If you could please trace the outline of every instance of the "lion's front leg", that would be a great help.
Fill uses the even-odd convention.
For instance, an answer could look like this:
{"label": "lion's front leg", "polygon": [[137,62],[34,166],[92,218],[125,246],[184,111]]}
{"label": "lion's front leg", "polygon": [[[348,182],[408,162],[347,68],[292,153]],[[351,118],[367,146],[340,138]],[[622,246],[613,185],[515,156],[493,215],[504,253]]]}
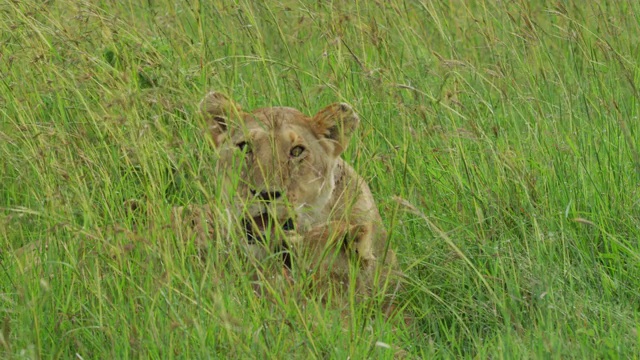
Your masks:
{"label": "lion's front leg", "polygon": [[330,267],[338,271],[346,272],[349,266],[354,260],[358,262],[361,270],[368,271],[374,267],[376,259],[372,246],[372,242],[373,226],[368,224],[351,224],[345,221],[332,221],[330,222],[313,227],[302,234],[302,243],[305,254],[313,264],[319,262],[331,263]]}

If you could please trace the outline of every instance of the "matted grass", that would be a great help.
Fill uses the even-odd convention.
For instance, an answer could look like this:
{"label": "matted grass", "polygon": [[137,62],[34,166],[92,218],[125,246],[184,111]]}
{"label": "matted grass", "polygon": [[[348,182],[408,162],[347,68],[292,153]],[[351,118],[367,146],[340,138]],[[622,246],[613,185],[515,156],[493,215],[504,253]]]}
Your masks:
{"label": "matted grass", "polygon": [[[639,114],[640,2],[626,1],[290,1],[45,1],[23,0],[0,3],[0,333],[0,356],[8,358],[423,358],[637,358],[640,353],[640,127]],[[350,317],[311,301],[298,301],[305,294],[274,291],[269,300],[255,296],[242,264],[220,250],[200,261],[197,249],[168,229],[172,206],[210,202],[215,176],[212,169],[213,151],[207,141],[195,105],[210,88],[224,91],[246,107],[289,105],[311,114],[335,100],[349,102],[361,116],[362,124],[344,157],[369,181],[407,278],[401,302],[413,319],[409,324],[387,321],[370,302],[351,303]],[[142,203],[144,213],[134,217],[125,207],[132,198]]]}

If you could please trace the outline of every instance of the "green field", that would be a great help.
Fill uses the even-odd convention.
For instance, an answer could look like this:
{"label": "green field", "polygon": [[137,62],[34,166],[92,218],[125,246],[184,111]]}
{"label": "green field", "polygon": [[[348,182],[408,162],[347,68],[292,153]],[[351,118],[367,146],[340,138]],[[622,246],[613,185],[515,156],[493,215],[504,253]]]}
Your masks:
{"label": "green field", "polygon": [[[411,1],[396,0],[324,1],[12,0],[0,2],[0,359],[231,358],[479,358],[640,358],[640,2],[608,0],[578,1]],[[362,123],[344,156],[370,184],[407,280],[398,300],[411,322],[381,316],[375,301],[352,301],[348,314],[304,299],[305,294],[274,288],[268,298],[255,296],[242,264],[215,250],[200,260],[198,249],[169,229],[172,206],[212,202],[215,152],[206,138],[197,103],[211,89],[223,91],[247,108],[286,104],[310,114],[337,100],[353,105]],[[127,211],[134,199],[141,207]]]}

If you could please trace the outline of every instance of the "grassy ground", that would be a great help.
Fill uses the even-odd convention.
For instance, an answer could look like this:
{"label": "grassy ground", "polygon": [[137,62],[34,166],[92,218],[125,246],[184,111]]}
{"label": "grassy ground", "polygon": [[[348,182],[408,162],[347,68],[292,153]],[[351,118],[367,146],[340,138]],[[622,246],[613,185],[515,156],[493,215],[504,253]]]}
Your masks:
{"label": "grassy ground", "polygon": [[[25,0],[0,3],[0,358],[394,358],[638,358],[640,353],[640,128],[639,114],[640,2],[626,1],[314,1],[133,1]],[[195,112],[198,100],[209,89],[223,90],[248,108],[284,104],[312,114],[330,102],[347,101],[362,117],[362,125],[345,156],[370,183],[408,280],[402,302],[415,319],[408,326],[386,322],[369,303],[352,303],[352,317],[297,299],[298,294],[276,292],[270,301],[255,297],[240,265],[217,252],[200,262],[197,251],[166,229],[171,206],[205,202],[210,194],[212,155]],[[144,203],[144,216],[133,216],[124,209],[131,198]]]}

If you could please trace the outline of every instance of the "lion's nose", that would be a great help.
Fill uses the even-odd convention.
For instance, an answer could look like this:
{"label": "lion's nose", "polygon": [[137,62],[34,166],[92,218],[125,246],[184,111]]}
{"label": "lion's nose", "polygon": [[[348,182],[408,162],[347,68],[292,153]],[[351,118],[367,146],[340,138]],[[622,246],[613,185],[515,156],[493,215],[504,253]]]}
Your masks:
{"label": "lion's nose", "polygon": [[282,194],[280,191],[262,191],[258,193],[258,192],[253,190],[251,191],[254,196],[258,196],[260,200],[267,201],[272,201],[280,198]]}

